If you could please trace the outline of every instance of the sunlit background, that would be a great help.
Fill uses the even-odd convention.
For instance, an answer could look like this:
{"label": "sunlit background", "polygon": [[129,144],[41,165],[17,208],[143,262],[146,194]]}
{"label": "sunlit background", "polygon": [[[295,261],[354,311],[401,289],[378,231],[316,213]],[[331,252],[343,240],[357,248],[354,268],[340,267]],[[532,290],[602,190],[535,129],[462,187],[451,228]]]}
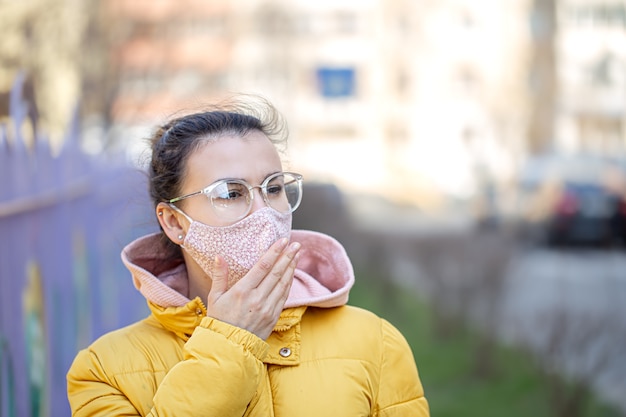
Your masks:
{"label": "sunlit background", "polygon": [[[145,190],[122,173],[108,186],[95,186],[81,176],[89,162],[74,163],[67,144],[74,137],[83,155],[143,168],[147,140],[155,126],[179,111],[193,110],[236,93],[259,94],[270,100],[284,116],[290,130],[286,167],[304,175],[307,186],[296,224],[332,234],[344,243],[358,270],[356,301],[366,285],[377,291],[381,312],[399,300],[379,277],[413,290],[433,318],[435,352],[449,352],[439,343],[460,330],[448,322],[449,315],[474,324],[490,339],[530,347],[545,375],[567,375],[565,388],[552,380],[544,386],[550,407],[533,408],[536,398],[524,391],[524,380],[515,386],[518,394],[490,391],[532,416],[622,416],[626,411],[626,310],[626,79],[626,0],[0,0],[0,166],[4,184],[0,186],[0,231],[3,236],[25,236],[23,246],[6,241],[0,248],[0,266],[4,308],[0,344],[0,400],[29,395],[29,405],[0,402],[0,416],[12,417],[22,411],[66,408],[61,377],[73,354],[100,333],[130,319],[127,280],[108,259],[117,259],[118,248],[130,238],[113,230],[113,223],[124,223],[110,207],[96,237],[88,235],[93,223],[73,227],[67,241],[73,301],[66,305],[58,299],[68,281],[50,279],[60,262],[47,267],[39,254],[63,243],[48,243],[40,234],[47,217],[27,216],[72,199],[104,190],[95,200],[101,209],[135,192],[135,203]],[[439,361],[408,332],[435,415],[473,415],[445,395],[458,380],[453,368],[466,378],[465,367],[497,381],[502,375],[489,366],[493,351],[478,337],[475,358],[466,362]],[[37,371],[13,393],[5,352],[25,350],[4,334],[12,319],[8,301],[19,303],[29,327],[24,346],[50,346],[48,354],[31,349],[23,361]],[[39,155],[42,141],[53,156],[61,156],[54,172],[64,179],[57,184],[42,163],[19,153],[21,141],[29,153]],[[63,325],[62,309],[90,313],[75,319],[62,347],[45,332]],[[617,409],[585,408],[587,388]],[[404,330],[416,327],[413,312],[394,315]],[[81,218],[94,210],[72,206],[66,218]],[[459,402],[485,404],[479,393],[470,392]],[[98,280],[89,266],[93,260],[108,280]],[[13,250],[29,253],[23,266]],[[25,275],[12,286],[9,272]],[[94,252],[113,256],[99,264]],[[507,358],[503,369],[519,361]]]}
{"label": "sunlit background", "polygon": [[291,164],[311,180],[330,181],[349,191],[372,192],[437,213],[449,209],[453,203],[497,192],[504,197],[497,208],[507,214],[514,209],[507,198],[527,158],[544,153],[590,153],[608,156],[623,155],[626,141],[626,42],[624,2],[604,0],[358,1],[213,1],[33,0],[1,2],[0,89],[8,92],[19,70],[26,70],[42,126],[58,147],[78,99],[82,118],[84,148],[94,154],[110,148],[123,148],[134,158],[152,127],[176,110],[193,108],[231,92],[258,93],[272,100],[289,123]]}

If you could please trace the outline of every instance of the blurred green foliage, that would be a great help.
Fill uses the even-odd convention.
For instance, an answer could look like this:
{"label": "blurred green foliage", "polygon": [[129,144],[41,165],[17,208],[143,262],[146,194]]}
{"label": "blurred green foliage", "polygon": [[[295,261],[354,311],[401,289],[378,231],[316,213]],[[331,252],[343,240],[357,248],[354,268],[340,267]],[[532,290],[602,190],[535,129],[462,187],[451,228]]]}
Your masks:
{"label": "blurred green foliage", "polygon": [[[523,351],[509,346],[497,345],[494,371],[489,377],[478,377],[476,371],[475,352],[480,342],[480,334],[461,323],[452,334],[444,338],[438,336],[433,326],[432,312],[427,303],[419,298],[415,291],[373,277],[370,270],[356,269],[356,284],[351,292],[349,304],[362,307],[372,311],[390,321],[403,333],[413,350],[432,415],[438,417],[499,417],[503,416],[514,417],[520,416],[547,417],[556,415],[551,406],[547,375],[540,370],[531,357]],[[602,403],[591,394],[580,417],[600,416],[605,417],[617,417],[621,415],[618,411]]]}

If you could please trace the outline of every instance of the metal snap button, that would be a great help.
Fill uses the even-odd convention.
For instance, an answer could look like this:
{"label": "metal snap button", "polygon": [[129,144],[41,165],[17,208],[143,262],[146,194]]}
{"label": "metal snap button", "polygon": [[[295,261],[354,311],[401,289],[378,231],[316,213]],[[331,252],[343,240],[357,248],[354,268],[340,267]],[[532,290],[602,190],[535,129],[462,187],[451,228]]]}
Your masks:
{"label": "metal snap button", "polygon": [[283,357],[288,357],[291,355],[291,351],[290,348],[286,347],[284,347],[280,349],[279,354]]}

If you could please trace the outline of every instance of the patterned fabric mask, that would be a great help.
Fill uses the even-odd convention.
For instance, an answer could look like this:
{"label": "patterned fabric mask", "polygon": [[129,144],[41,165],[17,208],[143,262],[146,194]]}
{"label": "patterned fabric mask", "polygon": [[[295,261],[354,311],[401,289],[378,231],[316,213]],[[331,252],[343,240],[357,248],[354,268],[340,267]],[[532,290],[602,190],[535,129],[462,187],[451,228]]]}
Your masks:
{"label": "patterned fabric mask", "polygon": [[215,256],[219,254],[224,258],[228,266],[228,288],[232,286],[246,274],[269,248],[274,242],[284,237],[289,237],[291,228],[292,218],[291,213],[283,214],[269,207],[263,207],[237,222],[229,226],[215,227],[193,220],[178,208],[175,209],[182,213],[191,223],[186,236],[181,246],[203,270],[207,274],[211,276]]}

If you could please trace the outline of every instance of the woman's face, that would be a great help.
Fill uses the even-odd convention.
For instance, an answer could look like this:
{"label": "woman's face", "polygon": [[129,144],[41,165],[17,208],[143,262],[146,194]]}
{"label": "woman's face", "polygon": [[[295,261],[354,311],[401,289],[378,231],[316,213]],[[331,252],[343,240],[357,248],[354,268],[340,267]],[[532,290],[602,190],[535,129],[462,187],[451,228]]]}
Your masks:
{"label": "woman's face", "polygon": [[[242,179],[252,186],[260,185],[270,174],[282,171],[282,166],[277,150],[268,138],[261,131],[253,130],[243,137],[229,135],[209,141],[190,156],[187,162],[186,173],[182,186],[181,195],[198,191],[215,182],[222,179]],[[233,223],[219,219],[213,211],[209,199],[202,195],[198,195],[182,201],[181,208],[193,219],[212,226],[223,226]],[[260,193],[260,189],[256,188],[254,194],[253,204],[250,213],[266,205]]]}

